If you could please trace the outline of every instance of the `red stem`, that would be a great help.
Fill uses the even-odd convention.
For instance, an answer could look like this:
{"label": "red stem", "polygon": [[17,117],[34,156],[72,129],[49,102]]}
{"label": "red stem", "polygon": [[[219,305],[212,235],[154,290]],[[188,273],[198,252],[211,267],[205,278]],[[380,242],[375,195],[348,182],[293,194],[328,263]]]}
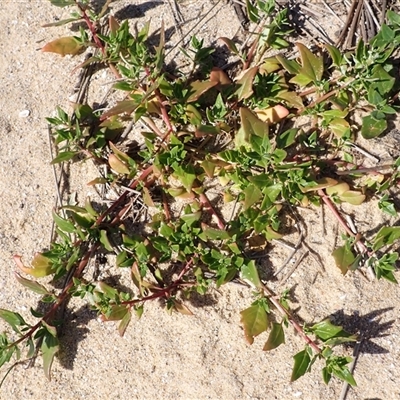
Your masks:
{"label": "red stem", "polygon": [[[322,189],[319,189],[318,192],[319,195],[334,215],[340,224],[345,230],[348,235],[357,239],[357,234],[354,233],[349,227],[337,210],[329,198]],[[365,245],[361,240],[357,240],[356,244],[357,244],[361,252],[369,255],[373,255],[371,253]]]}
{"label": "red stem", "polygon": [[[69,291],[73,284],[72,279],[64,288],[60,294],[57,298],[57,302],[55,302],[47,313],[42,317],[40,321],[36,324],[26,333],[16,341],[10,344],[7,348],[17,345],[27,338],[32,336],[37,329],[39,329],[43,321],[49,323],[50,320],[54,315],[57,310],[63,303],[69,295]],[[94,244],[81,260],[73,276],[76,278],[80,278],[82,274],[90,259],[98,248],[100,244]]]}
{"label": "red stem", "polygon": [[223,230],[225,229],[225,222],[222,220],[214,209],[212,205],[207,197],[204,193],[201,193],[199,196],[199,200],[202,205],[205,206],[206,210],[207,210],[213,215],[214,215],[217,221],[217,224],[220,229]]}
{"label": "red stem", "polygon": [[310,337],[305,334],[303,330],[300,326],[293,318],[289,312],[277,301],[274,294],[267,286],[263,285],[263,290],[267,293],[268,298],[275,307],[283,316],[287,318],[289,322],[299,334],[306,342],[317,354],[321,353],[321,349],[319,347]]}
{"label": "red stem", "polygon": [[[118,207],[125,199],[130,192],[129,190],[126,190],[103,214],[98,217],[94,224],[94,226],[98,226],[105,218],[108,215]],[[147,177],[153,170],[153,166],[151,165],[144,170],[140,176],[129,185],[129,188],[132,189],[136,188],[139,183],[144,181]]]}

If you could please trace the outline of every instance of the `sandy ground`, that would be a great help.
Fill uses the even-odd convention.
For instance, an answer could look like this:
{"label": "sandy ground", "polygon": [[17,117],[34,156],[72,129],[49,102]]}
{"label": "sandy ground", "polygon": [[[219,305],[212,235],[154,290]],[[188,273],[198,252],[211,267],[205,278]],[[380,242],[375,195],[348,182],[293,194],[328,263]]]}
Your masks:
{"label": "sandy ground", "polygon": [[[196,315],[191,317],[165,313],[159,304],[147,304],[142,320],[131,323],[124,338],[120,338],[113,323],[101,323],[81,302],[70,302],[60,353],[53,366],[53,378],[50,383],[44,378],[40,358],[29,370],[20,365],[11,373],[0,390],[0,398],[5,399],[151,399],[338,399],[343,385],[335,379],[326,387],[320,376],[320,365],[316,365],[311,373],[294,383],[289,383],[292,365],[292,356],[304,347],[301,339],[288,331],[287,344],[269,353],[261,351],[266,337],[258,337],[253,347],[246,344],[239,322],[239,312],[252,302],[247,289],[230,284],[189,305]],[[53,38],[65,35],[69,31],[65,27],[45,29],[40,26],[61,17],[64,12],[44,0],[2,0],[0,12],[0,184],[0,307],[20,312],[29,319],[29,307],[37,307],[38,297],[22,288],[14,279],[12,256],[19,253],[28,261],[35,252],[46,248],[50,242],[51,211],[55,203],[55,193],[45,116],[51,116],[57,104],[66,107],[78,75],[70,73],[78,61],[36,51]],[[360,333],[363,338],[355,371],[358,387],[350,390],[347,400],[400,399],[400,332],[399,315],[400,293],[398,287],[383,281],[370,282],[358,273],[343,277],[334,265],[330,254],[337,240],[335,223],[326,216],[326,235],[321,226],[321,210],[307,209],[299,212],[307,230],[307,243],[319,255],[323,267],[309,254],[284,286],[291,287],[292,305],[306,322],[315,322],[330,316],[354,333]],[[195,31],[198,36],[215,39],[220,36],[234,37],[240,26],[231,6],[220,1],[180,1],[182,13],[188,26],[211,10]],[[171,41],[179,41],[180,35],[174,32],[171,3],[167,1],[122,1],[115,4],[115,12],[122,8],[132,23],[152,18],[152,24],[156,26],[164,19]],[[358,229],[368,235],[385,221],[372,202],[350,211]],[[85,185],[96,173],[88,163],[73,168],[71,191],[79,192],[80,200],[95,195]],[[277,247],[262,265],[267,269],[279,264],[287,255],[287,250]],[[341,349],[346,354],[353,353],[350,347]],[[6,326],[0,320],[0,330]],[[1,376],[7,371],[3,366]]]}

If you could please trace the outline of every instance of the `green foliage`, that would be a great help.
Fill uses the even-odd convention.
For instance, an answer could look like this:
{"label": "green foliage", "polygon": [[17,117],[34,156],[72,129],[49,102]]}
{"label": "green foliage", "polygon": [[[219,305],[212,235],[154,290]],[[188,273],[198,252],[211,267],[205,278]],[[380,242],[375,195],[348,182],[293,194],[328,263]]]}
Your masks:
{"label": "green foliage", "polygon": [[[20,256],[13,257],[20,271],[35,278],[50,276],[55,279],[65,276],[66,286],[60,291],[47,290],[44,285],[16,274],[18,282],[41,297],[41,301],[52,305],[45,315],[31,309],[36,325],[28,325],[21,315],[7,310],[0,310],[0,317],[9,324],[17,339],[10,339],[5,333],[0,336],[0,366],[20,356],[19,345],[24,341],[28,346],[27,358],[41,352],[46,376],[50,378],[52,362],[59,349],[55,312],[71,295],[85,300],[103,321],[119,321],[118,334],[123,335],[134,313],[140,318],[147,300],[163,299],[167,310],[192,315],[183,301],[193,293],[205,295],[211,285],[220,286],[237,279],[254,290],[254,302],[240,313],[246,339],[251,345],[257,336],[269,332],[263,350],[271,351],[285,343],[285,329],[291,323],[306,342],[306,347],[294,356],[293,381],[303,376],[318,358],[324,361],[323,378],[326,383],[334,376],[351,384],[355,382],[347,366],[351,358],[334,354],[333,347],[357,339],[326,320],[309,327],[300,327],[290,309],[287,289],[276,296],[260,277],[255,255],[283,235],[285,205],[298,206],[319,205],[323,200],[345,225],[334,204],[345,202],[357,207],[369,196],[378,196],[380,209],[391,215],[397,214],[386,192],[398,181],[400,159],[393,163],[394,172],[377,183],[364,186],[350,170],[346,180],[339,180],[338,169],[353,166],[345,147],[357,137],[355,113],[361,104],[371,112],[362,116],[361,135],[367,139],[379,137],[387,127],[387,116],[397,112],[390,99],[397,84],[390,57],[400,45],[400,16],[388,12],[388,22],[370,43],[359,42],[354,52],[345,52],[326,44],[325,51],[313,52],[301,43],[296,43],[299,59],[287,59],[283,54],[267,58],[264,53],[270,48],[285,48],[288,44],[289,24],[285,10],[276,12],[274,0],[246,2],[250,20],[257,23],[268,18],[251,45],[240,53],[232,39],[220,39],[243,62],[243,70],[232,80],[224,70],[213,66],[213,48],[205,46],[202,39],[193,36],[189,49],[181,49],[192,64],[190,70],[175,71],[173,76],[165,68],[165,33],[162,25],[157,46],[149,45],[149,23],[133,35],[126,20],[120,24],[111,16],[105,20],[107,4],[97,16],[88,1],[50,0],[56,7],[76,7],[65,23],[82,19],[87,25],[78,36],[55,39],[42,49],[60,54],[76,54],[91,46],[97,51],[83,64],[99,63],[110,68],[117,78],[114,89],[123,93],[124,99],[105,111],[96,110],[86,104],[77,104],[70,115],[59,106],[55,116],[47,118],[59,151],[52,164],[91,159],[107,171],[90,184],[108,184],[119,190],[119,198],[110,205],[99,207],[87,200],[84,206],[69,204],[52,213],[57,235],[48,250],[35,255],[29,266],[23,264]],[[370,243],[348,230],[343,245],[334,250],[333,258],[343,274],[361,268],[372,267],[378,279],[382,277],[394,283],[398,252],[379,254],[384,246],[392,246],[400,237],[400,227],[383,227]],[[84,274],[88,263],[99,252],[116,255],[115,268],[128,269],[134,289],[127,294],[102,281],[95,281]],[[124,133],[127,121],[134,121],[144,120],[151,131],[142,132],[143,144],[138,152],[129,150]],[[136,191],[149,211],[142,228],[132,229],[132,220],[127,217],[132,191]],[[230,221],[224,220],[222,199],[236,205]],[[284,127],[295,125],[298,116],[309,120],[311,128]],[[108,34],[100,33],[95,28],[99,22],[108,25]],[[216,187],[220,196],[210,201]],[[180,207],[170,207],[175,201]]]}

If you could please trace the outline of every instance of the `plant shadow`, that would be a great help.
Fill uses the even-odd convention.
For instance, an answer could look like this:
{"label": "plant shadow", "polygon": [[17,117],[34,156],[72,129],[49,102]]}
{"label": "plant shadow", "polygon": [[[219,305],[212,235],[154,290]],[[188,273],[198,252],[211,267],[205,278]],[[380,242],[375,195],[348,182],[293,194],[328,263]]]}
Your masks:
{"label": "plant shadow", "polygon": [[124,20],[128,19],[141,18],[145,16],[147,11],[157,7],[165,3],[161,1],[148,1],[141,4],[130,4],[124,7],[115,13],[115,17],[119,20]]}
{"label": "plant shadow", "polygon": [[[389,350],[377,344],[373,339],[377,339],[389,336],[388,330],[392,328],[395,321],[396,320],[382,321],[384,313],[393,310],[394,307],[389,307],[378,310],[375,310],[361,316],[359,312],[355,312],[347,316],[342,309],[330,315],[329,318],[335,325],[341,325],[347,331],[352,334],[356,334],[362,342],[360,348],[360,352],[366,354],[384,354],[389,353]],[[345,346],[354,347],[355,343],[350,343]]]}
{"label": "plant shadow", "polygon": [[59,332],[60,346],[60,350],[58,354],[58,359],[62,367],[69,370],[73,370],[74,363],[78,349],[79,343],[84,340],[89,332],[88,324],[91,320],[96,319],[97,315],[95,311],[90,310],[88,306],[84,305],[76,311],[72,311],[67,309],[63,317],[63,324]]}

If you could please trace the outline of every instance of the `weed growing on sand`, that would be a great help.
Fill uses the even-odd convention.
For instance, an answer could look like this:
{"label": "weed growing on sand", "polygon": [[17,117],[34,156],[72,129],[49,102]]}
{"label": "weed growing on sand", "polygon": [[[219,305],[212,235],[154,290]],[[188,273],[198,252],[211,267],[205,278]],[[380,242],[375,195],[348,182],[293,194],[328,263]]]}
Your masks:
{"label": "weed growing on sand", "polygon": [[[305,348],[294,356],[292,381],[304,375],[318,358],[323,361],[323,379],[327,384],[332,376],[356,385],[348,366],[350,357],[338,355],[336,346],[357,339],[327,319],[313,325],[300,326],[289,305],[286,292],[274,293],[266,280],[260,278],[259,254],[265,254],[273,241],[282,238],[286,222],[283,216],[300,206],[311,207],[326,203],[344,229],[344,244],[333,251],[333,258],[343,274],[356,270],[373,269],[377,279],[384,278],[396,284],[395,272],[398,255],[389,248],[400,236],[400,227],[382,227],[371,241],[349,228],[336,206],[346,201],[354,207],[373,197],[380,197],[379,208],[392,215],[397,213],[388,192],[398,184],[400,158],[381,168],[365,168],[357,163],[350,151],[358,134],[367,139],[376,138],[387,130],[387,118],[396,112],[395,93],[398,88],[391,57],[400,44],[400,16],[390,11],[379,33],[368,43],[360,41],[353,51],[343,52],[330,44],[311,50],[298,41],[295,45],[297,58],[286,57],[283,52],[273,56],[266,55],[271,48],[282,50],[288,46],[289,24],[285,10],[276,11],[274,1],[247,2],[249,18],[259,26],[250,45],[242,49],[230,38],[218,39],[238,59],[233,68],[218,68],[212,56],[215,49],[204,45],[202,40],[194,36],[189,47],[182,50],[191,66],[183,70],[166,68],[164,27],[160,27],[158,45],[149,44],[149,23],[133,35],[127,21],[120,23],[108,13],[108,3],[97,15],[87,0],[50,0],[54,6],[71,8],[71,18],[47,26],[83,21],[86,25],[77,35],[59,38],[45,45],[42,51],[75,56],[89,49],[92,54],[79,66],[87,71],[91,65],[110,69],[116,78],[113,88],[123,98],[114,105],[101,110],[82,102],[75,104],[72,114],[57,107],[57,115],[48,119],[59,151],[52,163],[93,161],[103,173],[91,185],[113,187],[119,197],[110,204],[98,206],[87,199],[85,204],[64,204],[53,215],[57,236],[47,251],[36,254],[28,267],[15,255],[17,282],[42,296],[40,300],[48,305],[46,312],[30,311],[38,321],[32,326],[18,313],[0,309],[0,315],[14,331],[0,335],[0,365],[20,359],[22,344],[28,348],[26,359],[42,355],[45,374],[49,379],[53,359],[59,349],[58,330],[61,326],[60,311],[70,296],[81,297],[105,321],[119,321],[118,332],[123,335],[133,315],[141,317],[146,301],[162,299],[167,310],[192,315],[184,301],[194,293],[205,295],[211,286],[219,287],[234,280],[248,286],[255,298],[251,305],[240,312],[246,340],[251,344],[258,335],[268,332],[264,350],[269,351],[283,344],[290,324],[305,342]],[[86,269],[99,253],[115,255],[113,269],[129,271],[134,288],[132,294],[90,277]],[[130,145],[129,128],[140,120],[147,126],[135,148]],[[46,277],[65,281],[62,290],[52,290],[32,279]],[[300,117],[307,123],[297,124]]]}

